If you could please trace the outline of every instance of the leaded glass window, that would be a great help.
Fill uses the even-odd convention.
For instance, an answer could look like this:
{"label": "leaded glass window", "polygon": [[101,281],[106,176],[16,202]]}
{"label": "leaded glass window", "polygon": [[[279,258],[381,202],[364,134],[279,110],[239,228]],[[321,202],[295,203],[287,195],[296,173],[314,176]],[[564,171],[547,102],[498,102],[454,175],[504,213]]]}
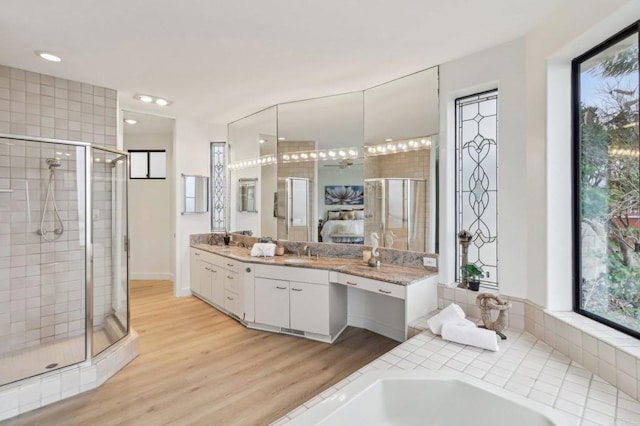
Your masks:
{"label": "leaded glass window", "polygon": [[[497,290],[498,286],[497,189],[498,170],[497,166],[498,90],[487,92],[457,99],[455,103],[456,123],[456,236],[461,229],[471,232],[472,239],[468,252],[468,263],[473,263],[485,272],[485,277],[481,280],[481,286],[490,289]],[[460,267],[462,260],[461,250],[456,238],[457,255],[456,260],[456,277],[460,280]]]}
{"label": "leaded glass window", "polygon": [[212,232],[216,232],[227,231],[226,176],[227,143],[223,142],[211,142],[211,183],[210,187],[211,211],[211,228]]}

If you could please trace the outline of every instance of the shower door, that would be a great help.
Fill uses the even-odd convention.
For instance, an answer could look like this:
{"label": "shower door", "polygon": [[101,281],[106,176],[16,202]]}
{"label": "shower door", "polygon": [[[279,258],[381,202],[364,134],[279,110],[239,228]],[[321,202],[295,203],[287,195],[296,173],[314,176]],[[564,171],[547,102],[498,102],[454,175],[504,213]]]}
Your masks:
{"label": "shower door", "polygon": [[311,241],[312,237],[311,233],[312,229],[310,215],[310,199],[309,195],[310,183],[308,178],[287,177],[287,233],[289,241]]}
{"label": "shower door", "polygon": [[365,179],[365,244],[371,244],[371,233],[376,232],[379,237],[380,246],[398,249],[417,251],[425,251],[427,238],[427,185],[425,180],[398,178],[385,178],[381,179]]}
{"label": "shower door", "polygon": [[91,207],[93,254],[93,291],[91,305],[93,310],[92,339],[92,356],[95,356],[119,340],[127,334],[129,326],[128,309],[128,279],[127,272],[128,250],[127,215],[127,156],[101,148],[92,148],[91,172],[92,176],[92,203]]}

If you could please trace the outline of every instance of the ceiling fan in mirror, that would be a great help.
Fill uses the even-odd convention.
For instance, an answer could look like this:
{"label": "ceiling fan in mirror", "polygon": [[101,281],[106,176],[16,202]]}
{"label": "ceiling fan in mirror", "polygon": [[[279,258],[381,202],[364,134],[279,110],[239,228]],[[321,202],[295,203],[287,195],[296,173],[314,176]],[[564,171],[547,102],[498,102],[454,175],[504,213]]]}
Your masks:
{"label": "ceiling fan in mirror", "polygon": [[352,159],[344,159],[339,161],[334,164],[325,164],[322,166],[327,167],[338,167],[342,169],[348,168],[354,165],[362,165],[363,163],[361,162],[357,163]]}

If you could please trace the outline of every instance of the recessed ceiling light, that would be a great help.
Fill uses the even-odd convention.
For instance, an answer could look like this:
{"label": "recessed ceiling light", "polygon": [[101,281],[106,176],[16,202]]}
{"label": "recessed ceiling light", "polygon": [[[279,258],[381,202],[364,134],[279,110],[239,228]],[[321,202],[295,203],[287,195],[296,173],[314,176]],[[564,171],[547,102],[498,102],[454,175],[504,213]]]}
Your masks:
{"label": "recessed ceiling light", "polygon": [[265,143],[265,139],[260,139],[259,142],[260,143],[262,144]]}
{"label": "recessed ceiling light", "polygon": [[278,137],[278,140],[285,140],[285,137]]}
{"label": "recessed ceiling light", "polygon": [[169,100],[150,95],[142,94],[134,94],[133,98],[146,103],[154,103],[159,106],[167,106],[173,103]]}
{"label": "recessed ceiling light", "polygon": [[61,62],[61,58],[51,53],[44,51],[36,51],[35,53],[40,57],[43,59],[53,62]]}
{"label": "recessed ceiling light", "polygon": [[394,140],[392,138],[388,138],[384,140],[387,142],[390,142]]}
{"label": "recessed ceiling light", "polygon": [[133,119],[125,119],[124,122],[130,125],[134,125],[137,124],[137,120]]}

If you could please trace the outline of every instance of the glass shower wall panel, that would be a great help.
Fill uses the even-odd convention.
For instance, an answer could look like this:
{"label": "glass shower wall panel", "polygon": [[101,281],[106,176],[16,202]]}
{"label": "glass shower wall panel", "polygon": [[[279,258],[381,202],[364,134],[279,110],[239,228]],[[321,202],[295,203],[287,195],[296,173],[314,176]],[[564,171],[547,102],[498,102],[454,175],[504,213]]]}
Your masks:
{"label": "glass shower wall panel", "polygon": [[7,138],[0,138],[0,385],[74,364],[86,360],[85,279],[86,240],[84,208],[85,202],[85,146]]}
{"label": "glass shower wall panel", "polygon": [[127,263],[128,259],[128,243],[126,203],[127,195],[127,156],[97,148],[92,148],[92,209],[91,213],[93,252],[93,330],[92,355],[95,356],[125,336],[128,332],[129,324]]}
{"label": "glass shower wall panel", "polygon": [[423,180],[409,180],[408,185],[408,190],[410,203],[409,208],[409,220],[408,224],[409,228],[408,250],[413,251],[424,251],[428,240],[427,193],[427,182]]}

